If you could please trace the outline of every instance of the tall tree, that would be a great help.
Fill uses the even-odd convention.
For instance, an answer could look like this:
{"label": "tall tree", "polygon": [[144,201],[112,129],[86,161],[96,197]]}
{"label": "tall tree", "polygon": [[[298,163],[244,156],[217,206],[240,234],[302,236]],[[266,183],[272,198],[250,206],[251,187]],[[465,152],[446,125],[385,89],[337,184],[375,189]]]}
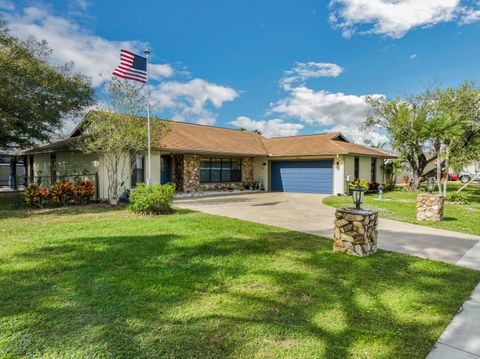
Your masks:
{"label": "tall tree", "polygon": [[367,127],[375,127],[384,129],[386,131],[393,149],[409,164],[412,170],[413,178],[413,188],[418,191],[424,171],[424,170],[429,161],[424,152],[428,137],[423,130],[427,122],[428,115],[430,111],[430,96],[426,93],[418,96],[413,96],[407,99],[396,99],[390,100],[384,97],[374,96],[367,97],[366,101],[372,107],[365,123]]}
{"label": "tall tree", "polygon": [[49,61],[50,49],[45,41],[40,42],[32,38],[27,41],[22,41],[11,35],[7,28],[7,22],[0,20],[0,148],[31,146],[38,142],[49,140],[54,133],[61,128],[63,123],[62,118],[93,103],[93,90],[89,80],[84,76],[73,71],[72,64],[54,65]]}
{"label": "tall tree", "polygon": [[[131,159],[141,154],[142,156],[147,150],[147,122],[145,118],[129,115],[125,115],[109,112],[91,111],[84,120],[83,125],[84,130],[82,138],[77,147],[81,152],[95,154],[102,162],[106,170],[107,194],[109,201],[112,205],[116,205],[119,198],[126,186],[125,180],[129,178],[132,173]],[[151,121],[151,137],[157,142],[167,129],[167,125],[163,122],[156,119]]]}
{"label": "tall tree", "polygon": [[[84,120],[82,140],[78,143],[78,149],[85,153],[91,153],[100,157],[106,169],[107,191],[107,196],[111,205],[116,205],[119,197],[126,186],[125,181],[132,174],[133,168],[131,159],[135,159],[139,155],[144,155],[147,150],[147,120],[140,116],[144,114],[146,105],[146,98],[143,86],[131,81],[113,78],[106,86],[106,111],[91,111]],[[168,125],[156,119],[151,119],[151,136],[153,143],[159,143],[163,134],[168,130]]]}

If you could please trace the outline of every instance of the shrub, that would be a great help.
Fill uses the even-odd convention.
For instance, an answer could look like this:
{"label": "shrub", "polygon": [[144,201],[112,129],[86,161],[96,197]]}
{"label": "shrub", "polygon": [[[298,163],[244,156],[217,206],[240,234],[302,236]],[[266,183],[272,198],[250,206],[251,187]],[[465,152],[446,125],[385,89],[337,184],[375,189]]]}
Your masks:
{"label": "shrub", "polygon": [[75,199],[76,195],[76,189],[73,183],[68,181],[57,181],[53,186],[51,190],[51,197],[54,202],[59,203],[65,206],[70,202]]}
{"label": "shrub", "polygon": [[467,204],[470,202],[469,197],[467,194],[460,192],[461,193],[452,192],[454,193],[449,193],[446,198],[446,201],[449,202],[454,202],[463,204]]}
{"label": "shrub", "polygon": [[349,188],[352,189],[356,188],[355,187],[355,186],[360,185],[366,192],[369,188],[369,185],[367,181],[362,179],[355,179],[351,181],[350,184]]}
{"label": "shrub", "polygon": [[84,179],[83,181],[82,179],[76,189],[76,196],[77,200],[81,203],[87,203],[90,199],[90,198],[94,196],[95,192],[95,190],[92,181],[88,180],[89,179]]}
{"label": "shrub", "polygon": [[130,192],[130,208],[134,213],[151,214],[167,214],[173,211],[170,205],[173,200],[175,189],[175,184],[164,184],[166,185],[154,184],[149,186],[145,184],[141,183],[135,189]]}
{"label": "shrub", "polygon": [[37,184],[35,183],[30,185],[25,189],[24,196],[25,202],[27,206],[36,206],[42,209],[49,200],[49,192],[48,188],[42,188]]}

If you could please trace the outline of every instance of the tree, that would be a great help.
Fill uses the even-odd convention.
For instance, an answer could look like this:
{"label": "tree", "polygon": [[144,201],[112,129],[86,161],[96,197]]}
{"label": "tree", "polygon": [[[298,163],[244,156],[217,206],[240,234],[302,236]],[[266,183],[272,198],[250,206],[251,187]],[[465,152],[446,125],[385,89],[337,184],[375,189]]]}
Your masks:
{"label": "tree", "polygon": [[[433,143],[433,148],[436,160],[436,173],[439,195],[446,195],[449,169],[450,146],[454,139],[459,138],[464,132],[462,122],[454,120],[449,114],[443,113],[439,113],[439,114],[430,118],[427,122],[424,129],[423,129],[425,137],[430,138]],[[441,182],[442,166],[441,155],[442,145],[444,146],[445,154],[445,161],[444,182],[443,191]]]}
{"label": "tree", "polygon": [[73,71],[72,64],[54,65],[49,62],[49,56],[51,52],[45,41],[39,42],[32,38],[27,41],[21,41],[10,34],[5,21],[0,20],[0,148],[31,146],[38,142],[47,141],[62,126],[64,117],[80,110],[93,103],[93,90],[89,80],[84,76]]}
{"label": "tree", "polygon": [[396,99],[390,100],[384,97],[376,96],[368,96],[365,101],[371,106],[371,110],[365,122],[367,128],[375,127],[384,129],[386,131],[393,149],[410,165],[413,175],[413,187],[416,191],[419,189],[425,167],[429,162],[426,157],[424,151],[428,138],[423,130],[427,122],[431,100],[429,94],[426,93],[421,95],[415,96],[405,99]]}
{"label": "tree", "polygon": [[[132,171],[130,160],[140,154],[144,154],[147,150],[147,122],[145,118],[126,114],[118,114],[111,112],[107,112],[91,111],[86,117],[83,124],[84,128],[84,132],[82,140],[78,143],[78,149],[85,153],[91,153],[97,155],[102,162],[106,169],[107,191],[107,196],[111,205],[116,205],[123,189],[125,185],[124,181],[131,175]],[[154,118],[151,122],[151,137],[157,141],[167,129],[166,123]]]}

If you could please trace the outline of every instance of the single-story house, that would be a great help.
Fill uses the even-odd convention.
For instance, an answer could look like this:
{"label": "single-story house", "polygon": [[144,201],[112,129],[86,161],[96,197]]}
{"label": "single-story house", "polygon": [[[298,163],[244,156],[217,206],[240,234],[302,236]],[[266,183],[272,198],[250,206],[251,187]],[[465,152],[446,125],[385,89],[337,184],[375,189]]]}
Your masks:
{"label": "single-story house", "polygon": [[[255,182],[261,182],[267,191],[302,192],[308,193],[341,194],[347,192],[347,179],[361,178],[369,182],[384,180],[382,165],[385,159],[396,157],[391,153],[378,149],[351,143],[340,132],[273,138],[267,138],[252,132],[219,127],[172,121],[166,121],[169,125],[169,131],[160,139],[152,139],[152,183],[175,183],[178,191],[190,192],[229,189],[242,189]],[[81,172],[98,173],[100,198],[106,198],[105,169],[100,158],[82,153],[75,149],[75,144],[82,132],[82,126],[78,126],[68,138],[21,152],[27,164],[27,176],[52,176],[52,169],[63,163],[71,163]],[[124,180],[125,188],[134,188],[137,183],[145,181],[146,175],[146,155],[130,159],[131,170]]]}

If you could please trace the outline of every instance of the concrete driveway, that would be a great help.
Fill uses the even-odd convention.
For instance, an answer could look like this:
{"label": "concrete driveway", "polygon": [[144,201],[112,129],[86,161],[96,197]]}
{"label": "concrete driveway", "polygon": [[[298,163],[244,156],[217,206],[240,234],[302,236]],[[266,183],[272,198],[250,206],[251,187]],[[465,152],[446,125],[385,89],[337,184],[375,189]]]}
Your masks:
{"label": "concrete driveway", "polygon": [[[198,197],[176,200],[174,204],[178,207],[193,210],[270,225],[331,238],[333,233],[334,208],[321,204],[325,195],[297,193],[288,193],[269,192],[265,193],[241,194],[213,197]],[[379,225],[379,248],[421,257],[459,264],[480,269],[480,237],[380,218]]]}

